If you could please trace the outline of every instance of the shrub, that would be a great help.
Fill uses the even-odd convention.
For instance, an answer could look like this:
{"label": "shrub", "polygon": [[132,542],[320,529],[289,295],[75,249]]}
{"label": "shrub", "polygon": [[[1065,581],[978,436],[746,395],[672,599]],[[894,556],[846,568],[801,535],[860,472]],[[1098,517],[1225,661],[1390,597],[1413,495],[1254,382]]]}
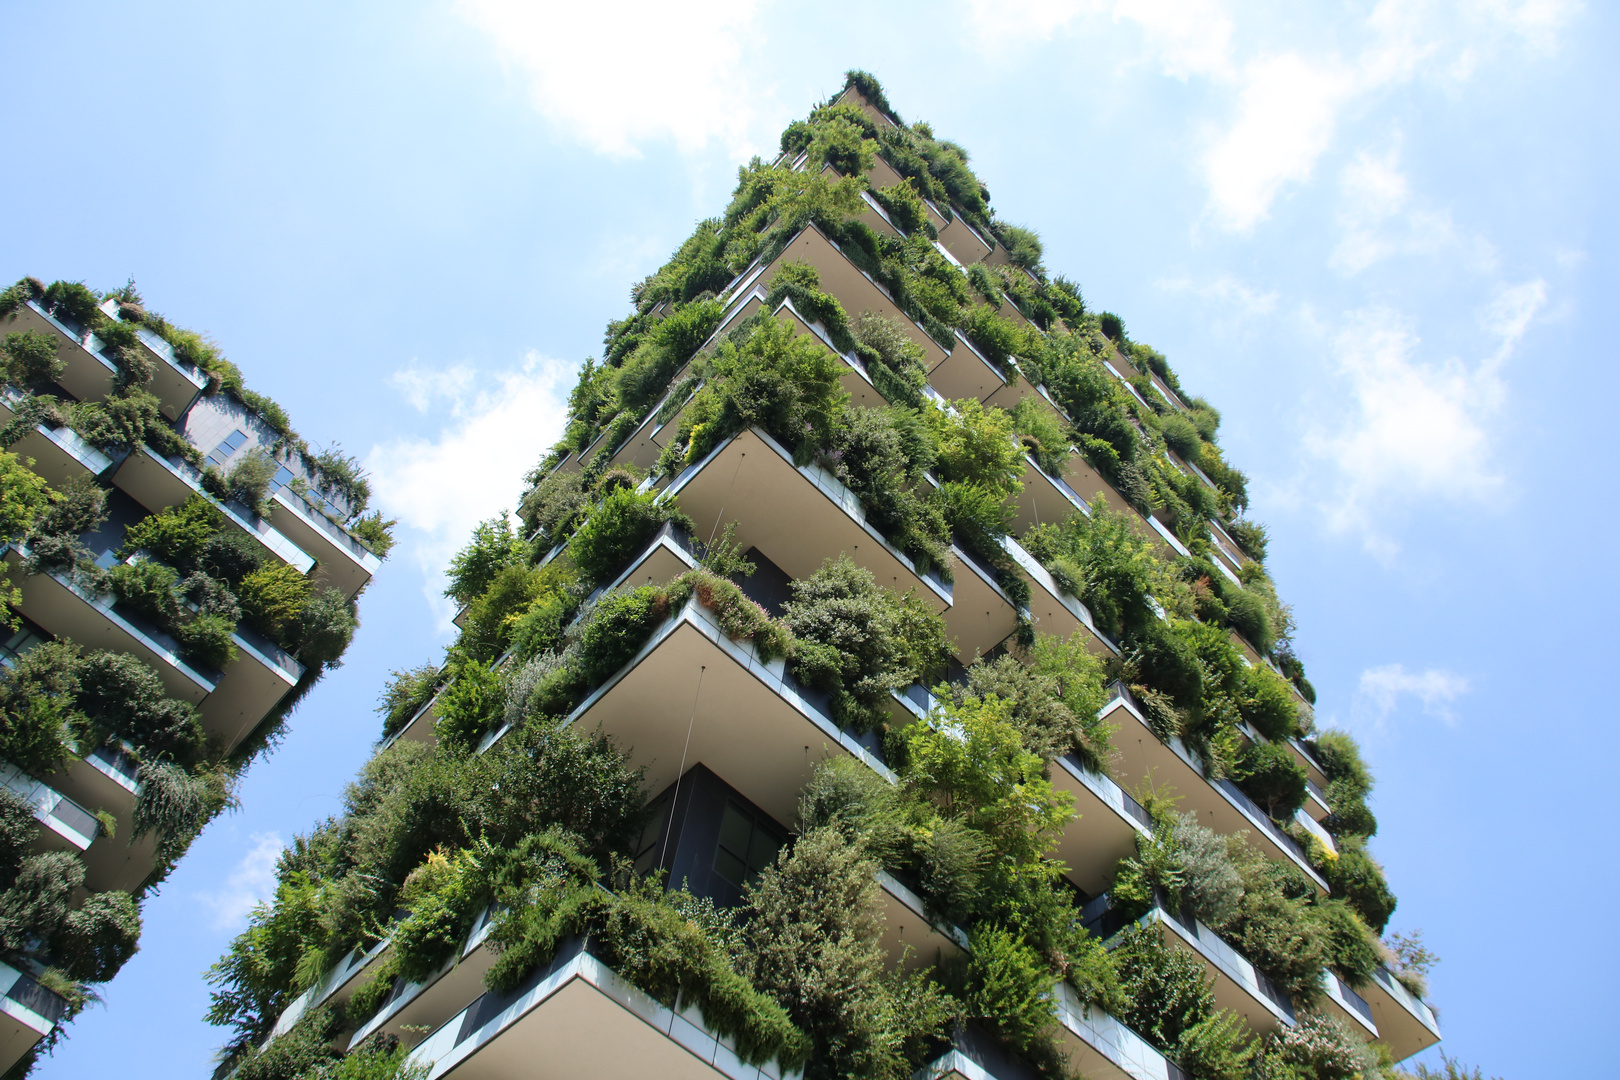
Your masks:
{"label": "shrub", "polygon": [[673,605],[668,594],[654,586],[644,586],[631,590],[611,593],[599,600],[578,632],[580,675],[588,687],[594,687],[615,673],[631,659],[654,630],[669,617]]}
{"label": "shrub", "polygon": [[937,466],[944,479],[964,483],[978,483],[1001,498],[1021,491],[1020,479],[1026,468],[1016,437],[1011,414],[1001,409],[984,407],[975,399],[953,402],[956,416],[939,409],[927,409],[923,415],[935,440]]}
{"label": "shrub", "polygon": [[432,697],[443,683],[440,666],[428,662],[413,669],[393,671],[380,697],[375,711],[383,716],[383,737],[387,738],[402,728]]}
{"label": "shrub", "polygon": [[808,320],[820,323],[827,332],[835,348],[846,353],[855,350],[855,339],[850,329],[848,317],[839,301],[821,289],[819,274],[815,267],[807,263],[787,263],[780,268],[772,281],[766,300],[767,307],[773,309],[785,299],[791,300],[795,308]]}
{"label": "shrub", "polygon": [[217,533],[206,542],[200,554],[200,566],[209,575],[234,587],[238,586],[246,577],[264,566],[267,556],[258,541],[239,529],[231,528]]}
{"label": "shrub", "polygon": [[1268,739],[1281,741],[1301,734],[1301,716],[1300,711],[1288,686],[1265,665],[1256,665],[1245,670],[1244,696],[1238,705],[1243,718]]}
{"label": "shrub", "polygon": [[1381,868],[1366,850],[1363,841],[1347,836],[1339,837],[1338,856],[1317,867],[1331,885],[1334,897],[1343,897],[1372,931],[1379,934],[1383,931],[1396,906],[1396,899],[1390,891]]}
{"label": "shrub", "polygon": [[174,569],[152,560],[142,560],[134,563],[118,564],[107,575],[112,592],[126,603],[150,617],[161,626],[172,627],[178,623],[180,607],[175,591],[179,576]]}
{"label": "shrub", "polygon": [[522,563],[527,552],[525,542],[514,534],[509,514],[503,511],[500,515],[479,523],[467,545],[453,557],[447,574],[448,582],[444,595],[464,606],[484,593],[503,568]]}
{"label": "shrub", "polygon": [[294,646],[305,610],[311,602],[311,583],[292,566],[278,562],[270,562],[243,578],[235,591],[245,617],[270,639],[288,650]]}
{"label": "shrub", "polygon": [[884,977],[875,863],[835,828],[809,829],[748,887],[740,913],[746,941],[742,968],[756,987],[782,1002],[791,1021],[808,1035],[815,1048],[805,1075],[815,1078],[857,1075],[905,1080],[924,1063],[929,1043],[955,1016],[954,1004],[924,978]]}
{"label": "shrub", "polygon": [[1156,928],[1132,927],[1125,932],[1122,944],[1113,951],[1125,1003],[1118,1017],[1161,1050],[1174,1055],[1185,1033],[1215,1014],[1212,978],[1205,975],[1202,961],[1186,950],[1166,945]]}
{"label": "shrub", "polygon": [[86,982],[103,982],[111,980],[137,950],[141,927],[139,912],[132,896],[120,890],[92,894],[84,899],[76,910],[69,911],[51,942],[54,962],[70,978]]}
{"label": "shrub", "polygon": [[1265,561],[1268,537],[1266,526],[1242,519],[1235,519],[1226,525],[1226,530],[1242,551],[1257,562]]}
{"label": "shrub", "polygon": [[703,568],[683,575],[682,581],[692,587],[694,594],[700,603],[713,611],[721,627],[732,640],[751,640],[762,659],[769,660],[790,655],[794,644],[791,632],[732,582]]}
{"label": "shrub", "polygon": [[204,551],[225,526],[225,516],[201,495],[194,494],[184,503],[145,517],[126,529],[121,554],[128,556],[143,549],[159,560],[183,572],[189,572],[201,565]]}
{"label": "shrub", "polygon": [[173,631],[188,655],[210,668],[221,670],[235,660],[237,653],[233,637],[236,627],[235,621],[220,614],[200,613],[175,625]]}
{"label": "shrub", "polygon": [[1264,1039],[1256,1071],[1262,1080],[1290,1080],[1294,1077],[1305,1076],[1317,1080],[1357,1080],[1382,1074],[1376,1059],[1342,1020],[1322,1013],[1302,1013],[1295,1025],[1280,1027]]}
{"label": "shrub", "polygon": [[40,299],[46,310],[59,319],[83,330],[95,330],[105,319],[99,309],[99,302],[95,293],[79,282],[71,282],[58,280],[47,287]]}
{"label": "shrub", "polygon": [[483,662],[453,650],[446,666],[448,681],[440,695],[437,709],[438,719],[434,732],[445,745],[471,747],[503,717],[504,698],[499,675]]}
{"label": "shrub", "polygon": [[993,226],[997,237],[1006,249],[1009,261],[1014,265],[1038,273],[1043,252],[1039,236],[1031,229],[999,222],[995,222]]}
{"label": "shrub", "polygon": [[372,511],[358,517],[349,527],[354,536],[373,554],[380,559],[385,559],[396,542],[392,534],[393,527],[398,524],[397,519],[385,519],[380,511]]}
{"label": "shrub", "polygon": [[1057,1024],[1051,993],[1058,980],[1036,954],[1007,929],[993,926],[972,935],[973,950],[968,965],[968,988],[964,1004],[969,1016],[978,1021],[1018,1053],[1043,1063],[1060,1060],[1063,1055],[1057,1044]]}
{"label": "shrub", "polygon": [[1330,899],[1314,903],[1312,911],[1324,937],[1327,964],[1333,968],[1348,982],[1356,986],[1365,985],[1372,977],[1380,960],[1380,943],[1352,908],[1343,901]]}
{"label": "shrub", "polygon": [[569,536],[592,504],[591,498],[582,486],[582,477],[580,471],[563,471],[537,481],[525,494],[519,506],[519,516],[526,530],[535,537],[536,558],[550,550]]}
{"label": "shrub", "polygon": [[793,582],[793,597],[785,606],[783,619],[795,639],[795,673],[809,685],[830,694],[833,719],[862,732],[883,723],[891,690],[901,689],[937,670],[946,655],[943,619],[914,591],[899,597],[877,585],[870,572],[842,556],[826,562],[812,577]]}
{"label": "shrub", "polygon": [[618,487],[606,495],[598,506],[575,532],[568,549],[571,560],[587,582],[595,584],[605,583],[632,557],[639,552],[666,521],[674,520],[688,529],[692,529],[692,521],[677,510],[671,501],[660,500],[658,492],[650,491],[639,494],[630,487]]}
{"label": "shrub", "polygon": [[1293,759],[1293,755],[1283,746],[1270,742],[1250,743],[1242,752],[1236,764],[1235,776],[1242,789],[1274,819],[1287,820],[1305,803],[1307,771]]}
{"label": "shrub", "polygon": [[67,365],[58,355],[56,339],[50,334],[31,330],[8,334],[0,343],[0,382],[9,382],[20,387],[58,380],[65,371]]}
{"label": "shrub", "polygon": [[168,697],[158,675],[131,655],[97,652],[86,655],[78,672],[79,690],[75,701],[99,737],[92,738],[92,745],[98,745],[111,735],[129,742],[142,756],[188,762],[199,756],[205,739],[200,718],[194,706]]}
{"label": "shrub", "polygon": [[1017,357],[1031,354],[1039,349],[1038,339],[988,305],[980,305],[969,309],[963,322],[963,329],[971,340],[988,359],[999,368],[1004,379],[1010,382],[1016,381],[1017,373],[1014,363]]}
{"label": "shrub", "polygon": [[1033,663],[1027,664],[1007,653],[991,661],[980,660],[968,668],[967,680],[950,688],[950,695],[960,704],[969,696],[993,695],[1011,703],[1010,721],[1019,729],[1024,747],[1045,762],[1074,752],[1088,768],[1101,769],[1108,755],[1110,731],[1096,719],[1104,699],[1101,664],[1077,637],[1066,641],[1053,635],[1039,635],[1032,651]]}
{"label": "shrub", "polygon": [[871,194],[887,213],[891,221],[905,233],[922,232],[931,239],[937,239],[937,231],[930,221],[929,213],[913,179],[908,178],[901,183],[884,188],[873,188]]}
{"label": "shrub", "polygon": [[239,500],[255,515],[262,514],[271,482],[279,467],[278,463],[267,451],[256,447],[243,456],[225,477],[224,484],[229,497]]}
{"label": "shrub", "polygon": [[307,666],[339,666],[358,626],[356,604],[339,590],[327,586],[313,591],[301,614],[296,634],[296,655]]}

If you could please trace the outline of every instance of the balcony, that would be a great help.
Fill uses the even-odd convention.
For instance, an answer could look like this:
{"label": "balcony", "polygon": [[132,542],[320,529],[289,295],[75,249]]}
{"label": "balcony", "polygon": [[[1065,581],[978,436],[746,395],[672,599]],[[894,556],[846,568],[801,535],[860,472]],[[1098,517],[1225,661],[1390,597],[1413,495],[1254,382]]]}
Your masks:
{"label": "balcony", "polygon": [[1118,755],[1118,775],[1132,788],[1142,785],[1182,798],[1181,809],[1195,812],[1200,823],[1225,836],[1247,831],[1249,842],[1269,858],[1292,862],[1325,895],[1330,889],[1308,861],[1302,848],[1229,780],[1208,781],[1202,765],[1176,736],[1165,744],[1153,733],[1125,687],[1115,684],[1112,698],[1103,709],[1103,715],[1115,724],[1114,746]]}
{"label": "balcony", "polygon": [[931,337],[896,304],[885,288],[869,277],[847,258],[837,246],[813,225],[803,230],[776,259],[754,277],[758,284],[767,287],[781,266],[794,262],[807,263],[817,269],[822,289],[837,299],[852,320],[869,310],[897,321],[912,339],[924,349],[924,367],[931,371],[947,356],[945,347]]}
{"label": "balcony", "polygon": [[1364,1041],[1374,1041],[1379,1035],[1369,1003],[1334,972],[1330,970],[1324,970],[1321,977],[1326,1011],[1346,1022],[1353,1031]]}
{"label": "balcony", "polygon": [[459,1080],[504,1080],[510,1076],[591,1077],[619,1080],[657,1076],[675,1080],[783,1080],[784,1074],[772,1063],[756,1067],[743,1063],[729,1040],[707,1028],[696,1008],[675,1012],[615,974],[575,939],[510,993],[487,992],[437,1028],[414,1051],[409,1060],[427,1069],[428,1080],[435,1080],[453,1071]]}
{"label": "balcony", "polygon": [[148,509],[155,512],[183,504],[194,494],[201,495],[223,513],[225,517],[262,546],[268,555],[308,575],[316,560],[265,521],[238,503],[220,501],[207,494],[201,485],[201,473],[184,460],[165,458],[143,443],[127,456],[114,475],[114,483]]}
{"label": "balcony", "polygon": [[1013,538],[1005,537],[1002,545],[1031,584],[1030,612],[1039,631],[1068,637],[1082,628],[1086,631],[1089,650],[1100,656],[1119,655],[1118,647],[1096,627],[1091,613],[1085,604],[1062,590],[1048,571]]}
{"label": "balcony", "polygon": [[1370,1007],[1381,1041],[1390,1051],[1396,1061],[1401,1061],[1439,1042],[1441,1035],[1435,1013],[1424,1001],[1413,994],[1386,968],[1381,965],[1375,970],[1373,979],[1361,992]]}
{"label": "balcony", "polygon": [[955,652],[965,662],[971,662],[973,657],[989,654],[1015,633],[1019,609],[998,584],[992,567],[963,543],[952,542],[953,602],[944,612],[948,642],[953,643]]}
{"label": "balcony", "polygon": [[880,870],[878,874],[880,890],[879,896],[883,920],[882,941],[891,965],[901,965],[911,970],[948,959],[968,950],[969,944],[964,932],[955,926],[941,926],[927,916],[923,901],[915,892],[888,872]]}
{"label": "balcony", "polygon": [[[1186,950],[1203,961],[1207,977],[1212,977],[1216,1008],[1232,1011],[1243,1018],[1252,1031],[1261,1034],[1295,1023],[1293,1007],[1288,997],[1245,958],[1211,930],[1193,917],[1169,913],[1163,906],[1155,906],[1134,923],[1140,927],[1157,931],[1168,945]],[[1084,911],[1088,927],[1108,939],[1111,947],[1119,942],[1119,933],[1126,927],[1115,920],[1116,910],[1106,907],[1106,897],[1102,897]]]}
{"label": "balcony", "polygon": [[1063,1041],[1071,1056],[1070,1061],[1084,1076],[1098,1080],[1191,1080],[1187,1075],[1132,1029],[1105,1011],[1082,1002],[1073,987],[1061,982],[1057,988],[1057,1010]]}
{"label": "balcony", "polygon": [[[576,707],[566,722],[585,732],[599,727],[630,754],[633,766],[645,765],[648,790],[660,791],[671,785],[681,769],[701,762],[776,821],[794,821],[798,795],[819,762],[836,753],[858,757],[884,776],[891,774],[861,740],[841,729],[800,690],[781,660],[761,661],[750,643],[733,642],[695,598],[653,634],[633,659]],[[504,736],[504,729],[485,739],[486,748]]]}
{"label": "balcony", "polygon": [[300,552],[314,557],[318,578],[352,598],[381,567],[381,560],[341,526],[310,505],[289,488],[283,487],[275,492],[269,503],[269,526]]}
{"label": "balcony", "polygon": [[35,331],[46,334],[58,340],[58,357],[66,366],[57,383],[76,399],[82,401],[102,401],[112,392],[118,371],[113,363],[87,346],[94,341],[92,336],[55,318],[36,302],[31,299],[18,308],[0,327],[0,333]]}
{"label": "balcony", "polygon": [[66,767],[47,778],[52,785],[79,804],[111,814],[116,824],[116,834],[100,838],[82,857],[86,869],[86,885],[94,891],[115,889],[134,892],[152,871],[157,841],[155,833],[135,838],[133,816],[139,790],[138,767],[133,755],[117,744],[105,744],[82,758],[70,759]]}
{"label": "balcony", "polygon": [[157,673],[169,696],[199,705],[205,730],[232,748],[249,733],[297,682],[305,670],[295,659],[243,622],[232,635],[239,657],[222,673],[187,660],[178,642],[142,615],[108,595],[92,596],[67,576],[52,571],[24,577],[19,568],[26,551],[12,549],[6,556],[16,567],[28,616],[54,638],[68,638],[87,648],[100,648],[136,656]]}
{"label": "balcony", "polygon": [[[901,593],[914,588],[939,611],[952,606],[953,588],[933,574],[920,575],[912,562],[869,523],[857,497],[827,470],[817,465],[795,467],[790,455],[768,434],[755,428],[733,437],[671,481],[666,489],[696,523],[699,536],[737,520],[737,542],[743,550],[754,547],[793,578],[810,577],[826,559],[843,552],[872,573],[878,583]],[[989,649],[999,637],[984,646]]]}
{"label": "balcony", "polygon": [[42,1039],[51,1032],[67,1011],[67,1001],[41,985],[32,976],[0,961],[0,1016],[0,1071],[8,1071]]}
{"label": "balcony", "polygon": [[[357,1045],[379,1032],[395,1036],[408,1044],[416,1040],[419,1032],[439,1026],[484,993],[483,978],[497,957],[485,944],[491,925],[491,911],[487,909],[479,917],[463,944],[438,972],[422,983],[415,983],[396,977],[394,986],[378,1011],[359,1028],[350,1039],[350,1045]],[[347,977],[357,987],[356,970]]]}
{"label": "balcony", "polygon": [[[183,417],[196,398],[208,384],[208,377],[192,365],[177,358],[168,342],[142,326],[137,331],[141,349],[153,363],[154,373],[145,388],[158,398],[162,414],[173,423]],[[102,305],[102,310],[111,320],[120,321],[117,302],[109,300]]]}
{"label": "balcony", "polygon": [[1069,879],[1088,895],[1097,895],[1109,888],[1119,860],[1135,855],[1137,836],[1152,834],[1153,822],[1147,810],[1108,776],[1089,770],[1071,753],[1054,761],[1050,770],[1053,786],[1072,797],[1077,815],[1065,828],[1053,856],[1067,865]]}
{"label": "balcony", "polygon": [[361,977],[388,949],[390,942],[386,938],[366,950],[357,947],[316,983],[288,1005],[278,1018],[276,1024],[261,1046],[289,1031],[309,1009],[330,1002],[337,1004],[345,1004],[363,981]]}
{"label": "balcony", "polygon": [[233,748],[248,735],[298,682],[305,672],[304,666],[245,622],[239,624],[233,636],[239,657],[226,668],[212,693],[201,703],[204,728]]}
{"label": "balcony", "polygon": [[[97,476],[112,466],[114,460],[95,448],[69,427],[53,429],[41,423],[8,449],[23,459],[33,459],[33,471],[58,491],[71,481],[86,476]],[[15,414],[13,403],[17,400],[13,395],[0,396],[0,426],[9,423]]]}
{"label": "balcony", "polygon": [[37,780],[9,762],[0,761],[0,784],[32,806],[35,818],[41,825],[33,845],[35,851],[63,851],[80,854],[90,847],[100,832],[100,824],[94,815],[50,786]]}
{"label": "balcony", "polygon": [[99,648],[135,656],[158,673],[168,695],[198,705],[217,687],[221,673],[190,664],[182,655],[179,644],[140,615],[107,596],[92,596],[66,576],[51,572],[24,577],[19,566],[26,551],[11,550],[5,557],[13,564],[13,580],[18,581],[29,617],[53,638],[69,638],[87,649]]}

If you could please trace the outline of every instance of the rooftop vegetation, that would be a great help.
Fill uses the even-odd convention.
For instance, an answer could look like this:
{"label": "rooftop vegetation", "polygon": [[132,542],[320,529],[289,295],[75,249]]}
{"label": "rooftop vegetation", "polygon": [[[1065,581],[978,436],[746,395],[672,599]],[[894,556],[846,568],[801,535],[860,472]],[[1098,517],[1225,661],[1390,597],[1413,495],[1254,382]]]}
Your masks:
{"label": "rooftop vegetation", "polygon": [[[1075,284],[1046,275],[1038,235],[998,220],[962,149],[896,117],[871,76],[852,72],[847,84],[895,123],[888,127],[839,95],[784,133],[781,159],[744,166],[733,201],[632,292],[633,313],[608,327],[601,359],[583,365],[564,439],[529,476],[516,511],[483,522],[451,564],[447,594],[462,606],[461,634],[442,661],[395,673],[379,701],[384,743],[347,794],[344,813],[297,840],[277,865],[278,892],[214,969],[211,1021],[231,1029],[220,1072],[308,1078],[392,1051],[370,1043],[341,1058],[329,1043],[375,1016],[400,979],[427,979],[451,960],[483,912],[493,911],[487,989],[514,987],[573,936],[588,933],[614,971],[670,1006],[693,1005],[750,1060],[772,1059],[814,1077],[911,1077],[962,1024],[984,1031],[1048,1077],[1070,1075],[1053,1000],[1058,989],[1121,1019],[1198,1080],[1331,1080],[1399,1075],[1324,1008],[1323,972],[1362,986],[1381,962],[1415,983],[1431,958],[1403,937],[1380,941],[1395,901],[1369,852],[1371,779],[1348,735],[1316,730],[1290,615],[1264,568],[1265,529],[1244,519],[1247,480],[1221,456],[1216,410],[1186,393],[1161,354],[1129,339],[1119,317],[1088,310]],[[594,727],[588,700],[694,603],[760,666],[825,698],[832,723],[874,750],[868,757],[831,757],[800,793],[793,837],[726,911],[631,863],[652,798],[635,752]],[[752,565],[729,529],[702,543],[666,485],[750,428],[844,484],[872,525],[921,571],[948,575],[959,550],[990,566],[1005,597],[1023,609],[1031,584],[1010,550],[1016,540],[1084,607],[1113,652],[1083,629],[1063,640],[1024,618],[993,656],[962,655],[922,591],[889,590],[848,553],[833,552],[769,611],[748,594]],[[1246,834],[1219,836],[1152,790],[1136,791],[1154,823],[1110,876],[1112,909],[1123,919],[1158,909],[1201,921],[1289,994],[1299,1021],[1261,1039],[1216,1002],[1201,960],[1144,929],[1094,936],[1055,850],[1076,809],[1053,781],[1058,758],[1105,776],[1120,769],[1105,709],[1116,683],[1127,688],[1159,738],[1188,746],[1212,781],[1230,780],[1299,841],[1330,890],[1326,897],[1294,862],[1266,858]],[[810,265],[788,263],[771,279],[759,314],[722,325],[737,275],[772,260],[805,228],[818,228],[894,299],[905,318],[845,310]],[[880,940],[880,870],[916,893],[936,927],[959,930],[967,948],[906,973],[889,969]],[[1012,410],[928,393],[925,345],[962,348],[958,332],[1005,375],[1046,389],[1056,409],[1028,395]],[[1014,535],[1015,509],[1035,466],[1055,475],[1077,454],[1111,488],[1069,515]],[[287,1035],[265,1042],[282,1011],[342,959],[386,939],[392,946],[345,1005],[314,1008]],[[1003,257],[959,269],[932,244],[940,222],[960,219],[994,242]],[[626,570],[667,526],[698,566],[652,584]],[[1332,850],[1294,823],[1306,792],[1304,759],[1318,762],[1328,780]],[[653,414],[674,426],[648,476],[614,454]],[[878,198],[905,236],[880,236],[859,221],[878,158],[904,178]],[[934,706],[914,722],[897,723],[896,692],[930,686]],[[856,408],[842,386],[853,367],[868,376],[887,404]],[[774,314],[785,303],[825,335],[801,335]],[[1231,536],[1247,558],[1222,555],[1215,526]],[[1149,514],[1178,537],[1175,550],[1146,524]]]}

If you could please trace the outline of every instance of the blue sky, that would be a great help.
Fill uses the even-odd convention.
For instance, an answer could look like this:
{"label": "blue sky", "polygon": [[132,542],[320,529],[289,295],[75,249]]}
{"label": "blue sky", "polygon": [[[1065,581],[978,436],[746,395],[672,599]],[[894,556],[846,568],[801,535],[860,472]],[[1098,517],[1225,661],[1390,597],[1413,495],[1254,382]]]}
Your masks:
{"label": "blue sky", "polygon": [[1378,775],[1376,849],[1401,900],[1394,928],[1420,928],[1444,960],[1433,983],[1450,1051],[1511,1079],[1610,1073],[1617,949],[1606,768],[1620,758],[1610,694],[1616,512],[1612,463],[1616,273],[1616,12],[1554,0],[1308,5],[1207,0],[983,0],[886,8],[744,1],[643,4],[385,3],[6,4],[8,118],[0,276],[73,277],[107,289],[134,275],[153,308],[216,337],[255,387],[285,404],[305,437],[361,455],[404,540],[362,602],[363,629],[347,660],[301,708],[280,751],[247,776],[240,810],[215,821],[147,910],[144,947],[38,1076],[202,1076],[223,1033],[201,1023],[208,996],[199,976],[241,926],[283,842],[332,811],[379,728],[371,707],[388,670],[436,657],[450,633],[438,571],[475,521],[515,502],[522,476],[560,432],[559,400],[638,280],[727,199],[736,168],[860,65],[881,77],[896,108],[967,146],[1002,218],[1040,230],[1048,264],[1170,358],[1186,386],[1223,410],[1222,439],[1272,533],[1270,567],[1298,617],[1300,650],[1320,694],[1319,719],[1357,732]]}

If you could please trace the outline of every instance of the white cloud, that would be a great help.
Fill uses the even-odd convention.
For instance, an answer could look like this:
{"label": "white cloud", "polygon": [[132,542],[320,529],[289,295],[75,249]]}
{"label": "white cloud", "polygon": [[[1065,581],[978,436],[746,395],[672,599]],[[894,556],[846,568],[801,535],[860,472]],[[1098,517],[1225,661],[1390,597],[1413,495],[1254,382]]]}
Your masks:
{"label": "white cloud", "polygon": [[278,833],[252,833],[248,839],[253,845],[241,858],[221,889],[215,892],[200,893],[197,898],[213,912],[212,928],[216,930],[232,931],[241,926],[256,905],[270,898],[275,889],[275,866],[284,845]]}
{"label": "white cloud", "polygon": [[1348,403],[1334,430],[1320,427],[1307,432],[1306,445],[1334,472],[1321,507],[1331,529],[1359,532],[1368,551],[1387,559],[1396,551],[1379,521],[1390,509],[1424,499],[1480,504],[1499,495],[1505,484],[1495,462],[1489,423],[1506,397],[1500,372],[1546,300],[1546,283],[1540,279],[1502,289],[1481,318],[1481,328],[1497,340],[1494,352],[1472,367],[1455,358],[1432,364],[1418,359],[1420,340],[1396,312],[1382,307],[1353,313],[1333,343]]}
{"label": "white cloud", "polygon": [[1472,250],[1472,262],[1482,271],[1495,268],[1495,251],[1481,237],[1468,241],[1459,235],[1448,212],[1415,206],[1408,181],[1400,167],[1398,146],[1380,155],[1364,150],[1341,173],[1340,240],[1330,259],[1331,266],[1353,276],[1394,255],[1431,255],[1462,244]]}
{"label": "white cloud", "polygon": [[1232,312],[1249,317],[1273,314],[1276,309],[1279,297],[1275,290],[1262,292],[1229,275],[1222,275],[1210,281],[1198,282],[1185,278],[1166,278],[1156,283],[1158,287],[1168,292],[1186,293],[1217,302]]}
{"label": "white cloud", "polygon": [[1294,52],[1259,59],[1246,67],[1235,119],[1229,128],[1214,140],[1203,160],[1205,180],[1210,192],[1211,209],[1218,224],[1229,231],[1248,231],[1269,214],[1272,203],[1285,184],[1308,180],[1319,157],[1330,147],[1339,110],[1358,88],[1356,76],[1336,61],[1313,60]]}
{"label": "white cloud", "polygon": [[477,523],[515,504],[526,474],[563,433],[567,394],[576,374],[576,365],[529,352],[521,368],[490,376],[460,377],[461,364],[440,372],[423,372],[413,365],[389,380],[414,403],[419,399],[444,412],[447,422],[434,439],[403,439],[373,447],[365,462],[372,478],[375,505],[410,530],[405,539],[425,577],[424,591],[445,622],[454,614],[441,594],[443,569]]}
{"label": "white cloud", "polygon": [[414,359],[406,368],[392,373],[387,380],[389,385],[402,393],[416,410],[425,413],[436,400],[443,399],[458,401],[471,389],[477,371],[468,364],[457,364],[449,368],[437,371],[418,367]]}
{"label": "white cloud", "polygon": [[754,25],[759,0],[699,0],[682,4],[637,1],[612,3],[555,4],[526,0],[457,0],[458,13],[490,38],[500,56],[527,79],[533,106],[551,122],[596,151],[618,157],[637,156],[639,143],[670,139],[684,152],[695,151],[716,140],[734,156],[746,158],[754,149],[750,140],[760,89],[750,83],[747,57],[769,55],[755,40]]}
{"label": "white cloud", "polygon": [[1355,712],[1376,728],[1381,727],[1404,696],[1416,698],[1425,713],[1439,718],[1449,725],[1455,724],[1456,719],[1450,708],[1451,703],[1470,690],[1470,682],[1465,678],[1441,668],[1429,668],[1419,672],[1408,672],[1403,664],[1397,663],[1366,669],[1360,677]]}

